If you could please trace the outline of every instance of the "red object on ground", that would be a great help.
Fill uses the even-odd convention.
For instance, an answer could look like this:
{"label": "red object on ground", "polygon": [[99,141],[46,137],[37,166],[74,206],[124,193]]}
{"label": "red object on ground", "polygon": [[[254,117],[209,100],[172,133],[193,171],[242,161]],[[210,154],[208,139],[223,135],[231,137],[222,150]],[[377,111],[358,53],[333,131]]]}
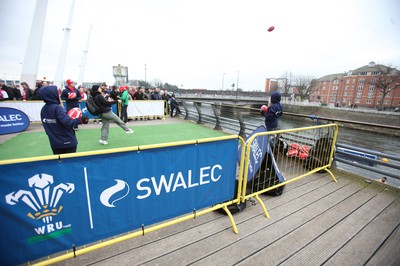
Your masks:
{"label": "red object on ground", "polygon": [[302,145],[304,146],[301,146],[300,151],[308,154],[310,153],[310,147],[306,145]]}
{"label": "red object on ground", "polygon": [[287,156],[290,157],[296,157],[298,155],[299,151],[296,149],[291,149],[287,152]]}
{"label": "red object on ground", "polygon": [[290,149],[299,150],[300,150],[301,145],[300,147],[300,145],[296,143],[292,143],[290,147],[292,148]]}
{"label": "red object on ground", "polygon": [[308,156],[310,154],[303,152],[300,151],[299,155],[298,153],[298,158],[301,160],[305,160]]}
{"label": "red object on ground", "polygon": [[75,119],[77,118],[81,119],[82,115],[82,111],[79,108],[75,107],[77,108],[73,108],[69,110],[67,114],[69,115],[71,119]]}
{"label": "red object on ground", "polygon": [[272,26],[268,28],[268,32],[272,32],[275,28],[276,27]]}

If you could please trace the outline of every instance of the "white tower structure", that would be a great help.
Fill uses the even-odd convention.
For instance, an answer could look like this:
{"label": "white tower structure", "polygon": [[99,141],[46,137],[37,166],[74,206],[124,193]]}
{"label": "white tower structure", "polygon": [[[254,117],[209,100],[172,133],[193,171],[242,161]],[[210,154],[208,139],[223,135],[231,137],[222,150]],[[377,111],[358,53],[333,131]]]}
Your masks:
{"label": "white tower structure", "polygon": [[63,76],[64,72],[67,53],[68,46],[70,35],[72,25],[73,13],[75,4],[75,0],[72,0],[71,7],[69,15],[67,22],[66,28],[64,28],[64,37],[63,41],[59,58],[58,65],[56,69],[56,71],[54,79],[54,85],[58,86],[59,88],[63,89]]}
{"label": "white tower structure", "polygon": [[83,82],[84,74],[86,66],[88,54],[89,46],[91,35],[92,30],[92,26],[91,24],[90,28],[85,49],[83,52],[83,56],[81,65],[80,72],[78,80],[78,84],[80,84],[80,86]]}
{"label": "white tower structure", "polygon": [[37,0],[28,41],[25,55],[22,67],[20,82],[24,81],[28,83],[31,88],[35,88],[38,68],[41,50],[46,14],[47,10],[48,0]]}

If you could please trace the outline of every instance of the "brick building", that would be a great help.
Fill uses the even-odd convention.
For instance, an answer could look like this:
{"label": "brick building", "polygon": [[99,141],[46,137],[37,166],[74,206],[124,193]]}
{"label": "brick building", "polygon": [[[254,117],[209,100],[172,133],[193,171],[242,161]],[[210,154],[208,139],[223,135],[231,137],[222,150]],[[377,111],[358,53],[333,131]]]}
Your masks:
{"label": "brick building", "polygon": [[318,102],[332,104],[338,104],[342,106],[349,106],[354,104],[360,107],[365,107],[376,108],[380,103],[383,95],[379,88],[378,84],[386,78],[387,80],[394,79],[394,81],[388,86],[391,88],[397,87],[397,88],[388,93],[383,100],[383,108],[392,108],[400,106],[400,74],[399,70],[370,62],[369,64],[345,73],[333,74],[327,75],[318,79],[313,82],[313,88],[309,98],[310,102]]}

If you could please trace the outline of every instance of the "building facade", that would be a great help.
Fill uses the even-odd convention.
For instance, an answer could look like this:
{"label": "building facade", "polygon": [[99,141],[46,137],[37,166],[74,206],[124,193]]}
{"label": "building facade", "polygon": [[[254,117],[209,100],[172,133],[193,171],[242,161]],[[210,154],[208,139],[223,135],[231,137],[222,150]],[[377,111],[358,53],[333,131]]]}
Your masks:
{"label": "building facade", "polygon": [[380,90],[379,83],[385,79],[389,80],[393,79],[393,81],[388,87],[388,89],[396,88],[390,91],[383,100],[382,107],[390,109],[400,106],[400,75],[398,70],[382,65],[375,64],[374,62],[370,62],[368,65],[343,73],[327,75],[318,79],[313,82],[313,88],[309,98],[310,102],[318,102],[340,106],[352,106],[376,108],[380,105],[383,94]]}

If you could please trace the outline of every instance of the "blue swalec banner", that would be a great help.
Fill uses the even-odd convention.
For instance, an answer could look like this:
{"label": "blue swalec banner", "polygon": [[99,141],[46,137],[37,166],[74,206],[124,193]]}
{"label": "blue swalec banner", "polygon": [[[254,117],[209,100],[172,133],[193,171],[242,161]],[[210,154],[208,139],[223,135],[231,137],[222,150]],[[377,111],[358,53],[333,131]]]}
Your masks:
{"label": "blue swalec banner", "polygon": [[25,130],[29,127],[30,121],[28,116],[23,112],[17,109],[5,107],[0,107],[0,135],[20,132]]}
{"label": "blue swalec banner", "polygon": [[231,139],[191,145],[177,146],[147,150],[80,157],[13,164],[0,165],[1,178],[0,195],[2,237],[0,241],[0,265],[11,265],[23,263],[71,248],[73,244],[78,246],[133,230],[185,214],[226,201],[234,197],[236,173],[237,139]]}
{"label": "blue swalec banner", "polygon": [[[248,172],[247,181],[251,181],[258,171],[267,152],[269,146],[268,145],[269,135],[263,135],[257,137],[252,141],[250,151]],[[254,135],[258,133],[262,133],[266,132],[266,126],[260,126],[252,132],[247,138],[246,145],[248,144],[248,140]],[[237,159],[240,164],[240,159],[242,155],[241,152],[241,148],[239,148],[237,152]]]}

